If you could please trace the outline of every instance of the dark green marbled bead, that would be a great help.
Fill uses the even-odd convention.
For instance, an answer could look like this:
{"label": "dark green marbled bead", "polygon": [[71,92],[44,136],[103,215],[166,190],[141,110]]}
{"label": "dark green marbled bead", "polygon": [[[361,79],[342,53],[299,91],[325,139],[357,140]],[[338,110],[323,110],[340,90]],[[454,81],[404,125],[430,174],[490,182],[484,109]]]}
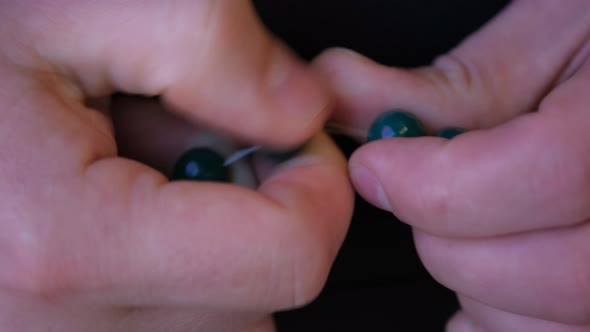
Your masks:
{"label": "dark green marbled bead", "polygon": [[411,113],[399,110],[393,110],[382,114],[374,121],[369,130],[368,137],[368,142],[382,139],[396,137],[418,137],[426,135],[426,130],[418,118]]}
{"label": "dark green marbled bead", "polygon": [[206,181],[231,182],[231,176],[229,168],[224,166],[224,158],[216,152],[208,148],[199,147],[186,151],[177,161],[174,167],[171,180],[183,180]]}
{"label": "dark green marbled bead", "polygon": [[465,132],[465,130],[461,128],[453,127],[445,127],[447,128],[443,128],[436,133],[436,136],[444,138],[451,139]]}

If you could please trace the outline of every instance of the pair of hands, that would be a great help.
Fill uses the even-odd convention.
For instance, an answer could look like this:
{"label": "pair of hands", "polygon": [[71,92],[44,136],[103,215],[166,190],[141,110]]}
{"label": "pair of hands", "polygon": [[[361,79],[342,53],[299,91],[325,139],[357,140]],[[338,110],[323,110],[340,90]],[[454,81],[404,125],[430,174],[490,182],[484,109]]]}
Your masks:
{"label": "pair of hands", "polygon": [[[346,231],[353,206],[348,174],[358,192],[375,205],[390,210],[414,227],[417,247],[424,264],[439,281],[457,292],[464,308],[449,322],[448,331],[590,331],[590,162],[585,134],[590,118],[586,113],[590,75],[590,5],[587,1],[517,0],[496,19],[430,67],[408,70],[383,67],[345,49],[324,52],[309,69],[263,29],[246,0],[145,2],[27,1],[0,3],[0,73],[2,165],[1,258],[5,267],[0,274],[2,327],[9,330],[112,331],[273,331],[270,312],[304,305],[319,293]],[[219,184],[170,183],[154,168],[117,156],[122,142],[126,151],[144,161],[163,160],[163,168],[195,139],[191,120],[242,140],[287,148],[315,136],[306,152],[268,175],[255,193],[243,187]],[[357,150],[348,164],[324,135],[316,135],[329,115],[335,100],[334,120],[365,130],[380,112],[397,107],[415,112],[432,130],[453,124],[473,130],[450,141],[431,137],[372,142]],[[115,91],[161,96],[171,113],[150,109],[154,105],[135,102],[114,105],[125,110],[111,113],[101,100]]]}

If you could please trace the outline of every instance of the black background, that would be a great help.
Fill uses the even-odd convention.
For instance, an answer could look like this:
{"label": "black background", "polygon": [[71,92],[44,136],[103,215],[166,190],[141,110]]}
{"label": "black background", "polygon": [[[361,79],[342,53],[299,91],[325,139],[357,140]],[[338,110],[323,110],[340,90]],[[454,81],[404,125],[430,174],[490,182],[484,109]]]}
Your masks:
{"label": "black background", "polygon": [[[276,315],[279,332],[352,331],[443,331],[446,320],[459,308],[453,293],[436,283],[422,266],[413,247],[410,229],[390,215],[369,206],[366,202],[357,198],[354,218],[348,235],[333,268],[325,289],[316,301],[304,308]],[[446,1],[424,0],[259,0],[254,2],[262,19],[269,28],[305,59],[311,59],[326,48],[337,46],[351,48],[383,64],[405,67],[427,65],[436,56],[452,48],[468,35],[483,25],[509,2],[502,0],[452,0]],[[343,138],[336,138],[346,155],[354,150],[355,144]]]}

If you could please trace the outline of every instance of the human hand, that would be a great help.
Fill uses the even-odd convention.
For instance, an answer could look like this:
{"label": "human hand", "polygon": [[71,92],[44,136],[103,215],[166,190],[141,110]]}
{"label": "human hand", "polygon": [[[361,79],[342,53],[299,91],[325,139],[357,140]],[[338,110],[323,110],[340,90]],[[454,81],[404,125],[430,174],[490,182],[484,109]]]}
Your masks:
{"label": "human hand", "polygon": [[426,267],[437,280],[458,293],[463,310],[449,322],[448,332],[471,331],[500,332],[516,331],[555,332],[590,331],[590,167],[588,129],[590,125],[590,3],[586,1],[515,1],[490,23],[448,54],[437,59],[432,66],[408,70],[384,67],[349,51],[332,50],[319,57],[315,63],[329,80],[337,96],[335,121],[365,131],[381,112],[398,108],[414,112],[432,132],[444,127],[457,126],[473,130],[450,140],[434,137],[398,138],[375,141],[361,147],[350,159],[349,166],[353,183],[362,196],[375,205],[394,212],[397,217],[413,226],[417,249]]}
{"label": "human hand", "polygon": [[[326,136],[316,135],[328,114],[329,96],[311,72],[261,27],[248,1],[44,1],[1,1],[0,7],[0,98],[3,110],[0,114],[1,173],[0,235],[0,329],[8,331],[272,331],[271,312],[305,304],[319,293],[346,231],[354,198],[347,182],[346,162]],[[118,156],[118,146],[109,112],[84,106],[87,98],[95,102],[116,91],[144,95],[161,95],[167,108],[186,121],[175,121],[161,112],[130,110],[116,129],[146,125],[134,145],[147,159],[171,161],[170,151],[182,149],[194,133],[186,120],[246,142],[271,145],[277,148],[298,144],[314,136],[306,152],[274,170],[256,190],[222,183],[169,182],[163,174],[145,164]],[[148,114],[158,114],[151,123]]]}

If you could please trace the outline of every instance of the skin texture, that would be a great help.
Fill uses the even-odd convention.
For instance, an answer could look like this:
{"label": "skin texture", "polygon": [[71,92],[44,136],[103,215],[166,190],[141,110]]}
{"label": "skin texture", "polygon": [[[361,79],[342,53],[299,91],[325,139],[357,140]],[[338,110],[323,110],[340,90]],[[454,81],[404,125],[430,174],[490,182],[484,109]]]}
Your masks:
{"label": "skin texture", "polygon": [[450,140],[433,137],[387,139],[367,144],[354,153],[349,163],[351,179],[362,196],[375,205],[390,211],[413,227],[418,251],[426,267],[438,281],[457,292],[463,309],[449,323],[447,331],[498,332],[514,331],[559,332],[590,331],[590,163],[588,131],[590,124],[590,3],[586,1],[521,0],[512,2],[502,13],[451,51],[427,67],[411,69],[385,67],[348,50],[329,50],[314,62],[330,83],[337,97],[335,121],[365,131],[379,114],[389,109],[400,108],[414,112],[434,133],[444,126],[464,127],[471,131]]}
{"label": "skin texture", "polygon": [[[306,304],[319,294],[346,231],[352,212],[353,193],[347,179],[346,162],[332,142],[318,132],[329,115],[330,97],[315,74],[263,29],[247,0],[198,1],[112,1],[44,0],[16,1],[0,0],[0,176],[0,264],[0,329],[4,331],[247,331],[266,332],[274,329],[269,313]],[[248,144],[265,144],[279,149],[294,146],[313,138],[305,153],[267,174],[257,190],[234,185],[214,183],[169,182],[163,173],[186,147],[199,138],[203,127]],[[111,105],[107,96],[116,91],[150,96],[161,95],[164,107],[143,99],[118,99]]]}

